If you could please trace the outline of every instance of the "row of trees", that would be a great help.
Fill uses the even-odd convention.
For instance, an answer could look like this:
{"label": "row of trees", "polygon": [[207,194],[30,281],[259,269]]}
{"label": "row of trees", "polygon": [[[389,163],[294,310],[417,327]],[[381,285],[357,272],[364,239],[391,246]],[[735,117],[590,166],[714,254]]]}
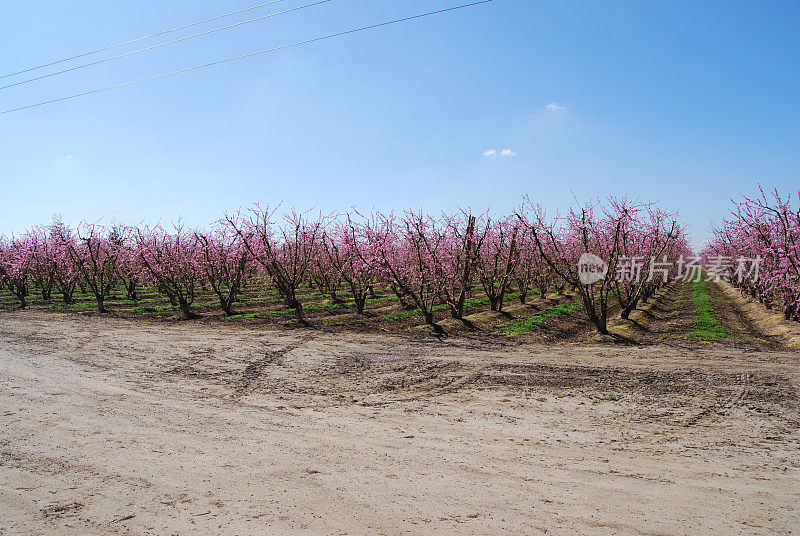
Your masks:
{"label": "row of trees", "polygon": [[[512,214],[502,217],[466,210],[436,218],[421,211],[361,214],[355,211],[333,217],[293,211],[278,218],[276,210],[256,205],[245,213],[228,214],[208,230],[116,225],[106,228],[98,224],[81,224],[74,230],[62,225],[35,228],[23,235],[0,241],[0,284],[25,304],[32,282],[46,301],[56,295],[69,304],[77,288],[94,296],[101,313],[111,291],[121,285],[132,301],[143,284],[153,288],[191,319],[191,306],[200,287],[212,290],[225,314],[231,314],[240,291],[256,279],[266,280],[301,321],[306,321],[299,292],[304,285],[314,286],[335,301],[344,288],[356,312],[364,315],[367,298],[378,285],[394,293],[403,305],[418,308],[427,323],[434,323],[434,307],[446,303],[453,318],[462,319],[467,299],[482,290],[494,311],[501,311],[511,288],[515,288],[523,304],[532,288],[543,296],[554,291],[563,292],[567,287],[579,292],[589,318],[601,333],[605,333],[609,307],[617,303],[623,318],[667,281],[671,270],[649,263],[636,267],[638,277],[627,277],[625,267],[629,259],[658,258],[669,264],[689,249],[683,232],[673,215],[652,204],[613,198],[572,210],[564,217],[548,217],[541,208],[527,199]],[[585,286],[581,281],[578,263],[583,252],[595,253],[609,264],[601,280]]]}
{"label": "row of trees", "polygon": [[[769,309],[780,309],[786,319],[800,320],[800,190],[794,200],[792,196],[782,197],[776,188],[768,193],[759,187],[759,195],[755,197],[744,197],[742,201],[735,202],[731,215],[715,232],[712,240],[702,253],[706,265],[716,264],[721,267],[733,284],[739,286],[742,291],[759,300]],[[743,259],[755,259],[759,277],[739,277]],[[793,207],[793,201],[798,203],[798,207]]]}

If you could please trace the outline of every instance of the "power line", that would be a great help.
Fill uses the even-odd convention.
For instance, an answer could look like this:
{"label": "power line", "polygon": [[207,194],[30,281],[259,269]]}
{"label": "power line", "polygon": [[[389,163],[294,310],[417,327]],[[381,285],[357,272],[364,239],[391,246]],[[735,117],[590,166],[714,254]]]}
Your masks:
{"label": "power line", "polygon": [[366,26],[327,35],[246,54],[177,70],[102,88],[21,107],[7,110],[0,112],[1,115],[94,94],[133,85],[155,79],[162,78],[186,72],[209,67],[254,56],[273,52],[302,45],[309,44],[333,38],[408,21],[443,13],[450,12],[482,4],[493,2],[495,0],[481,0],[452,7]]}
{"label": "power line", "polygon": [[92,66],[108,62],[128,56],[148,51],[154,49],[188,40],[251,23],[271,18],[277,16],[293,12],[330,2],[333,0],[320,0],[315,2],[255,18],[184,37],[171,41],[165,42],[100,60],[80,65],[59,71],[2,86],[0,86],[0,90],[29,83],[73,71]]}
{"label": "power line", "polygon": [[283,1],[284,0],[273,0],[268,2],[263,3],[246,8],[213,17],[196,22],[173,28],[137,38],[127,41],[111,45],[95,50],[83,53],[73,56],[8,74],[0,75],[0,79],[9,77],[54,65],[106,51],[126,45],[151,38],[163,35],[202,24],[231,16]]}

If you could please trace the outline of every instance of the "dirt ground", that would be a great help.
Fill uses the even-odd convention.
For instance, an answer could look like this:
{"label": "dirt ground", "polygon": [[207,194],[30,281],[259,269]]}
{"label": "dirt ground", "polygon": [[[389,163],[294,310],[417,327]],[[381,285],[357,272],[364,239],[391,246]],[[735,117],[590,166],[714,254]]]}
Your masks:
{"label": "dirt ground", "polygon": [[[800,354],[763,344],[707,344],[655,339],[647,346],[520,342],[466,337],[435,338],[227,324],[146,321],[37,311],[19,311],[0,314],[0,535],[215,534],[233,535],[573,534],[795,534],[800,532]],[[653,326],[666,334],[683,320],[676,312],[654,314]]]}

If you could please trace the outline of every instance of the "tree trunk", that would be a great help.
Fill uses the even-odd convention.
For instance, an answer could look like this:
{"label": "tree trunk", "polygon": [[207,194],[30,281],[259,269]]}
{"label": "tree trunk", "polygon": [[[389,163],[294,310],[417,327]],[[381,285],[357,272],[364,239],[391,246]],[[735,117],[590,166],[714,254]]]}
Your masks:
{"label": "tree trunk", "polygon": [[354,298],[356,309],[357,314],[363,314],[364,312],[365,305],[366,301],[366,294],[364,294],[360,296],[355,296]]}
{"label": "tree trunk", "polygon": [[403,308],[409,308],[409,304],[404,300],[405,296],[404,295],[398,287],[393,284],[389,286],[393,292],[398,299],[398,300],[400,304]]}
{"label": "tree trunk", "polygon": [[165,290],[164,293],[168,298],[172,307],[174,307],[179,306],[179,302],[174,294],[168,290]]}
{"label": "tree trunk", "polygon": [[295,298],[288,298],[287,305],[290,309],[294,309],[296,318],[304,324],[307,324],[304,314],[303,308],[301,302]]}
{"label": "tree trunk", "polygon": [[459,295],[458,299],[455,304],[450,304],[451,317],[455,319],[462,319],[463,317],[464,305],[466,297],[466,292],[462,289]]}
{"label": "tree trunk", "polygon": [[601,298],[600,309],[600,313],[597,312],[592,301],[589,296],[588,290],[582,288],[581,295],[585,310],[590,320],[595,326],[599,334],[607,335],[609,333],[607,329],[607,311]]}
{"label": "tree trunk", "polygon": [[61,294],[62,292],[62,300],[64,304],[68,304],[72,303],[73,299],[74,289],[75,291],[75,285],[73,284],[62,289]]}
{"label": "tree trunk", "polygon": [[126,285],[127,299],[134,302],[138,301],[138,295],[136,289],[136,281],[131,281]]}
{"label": "tree trunk", "polygon": [[220,304],[222,309],[226,316],[232,316],[232,310],[233,296],[229,294],[227,297],[220,296]]}
{"label": "tree trunk", "polygon": [[182,297],[178,297],[179,306],[186,320],[196,318],[196,316],[191,310],[191,306],[186,299]]}
{"label": "tree trunk", "polygon": [[526,286],[521,286],[520,289],[519,295],[519,299],[520,303],[524,305],[526,302],[528,291],[528,287]]}

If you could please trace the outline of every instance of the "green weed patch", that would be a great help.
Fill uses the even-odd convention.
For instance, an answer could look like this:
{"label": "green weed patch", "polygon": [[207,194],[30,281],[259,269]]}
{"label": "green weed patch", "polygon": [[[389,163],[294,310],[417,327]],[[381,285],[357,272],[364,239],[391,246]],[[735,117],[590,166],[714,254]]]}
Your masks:
{"label": "green weed patch", "polygon": [[540,329],[548,319],[567,315],[571,313],[582,306],[582,302],[578,299],[573,301],[564,303],[544,310],[523,320],[497,326],[495,329],[504,333],[511,335],[516,335],[528,333],[532,331]]}
{"label": "green weed patch", "polygon": [[[421,314],[421,310],[418,307],[413,309],[410,309],[398,311],[382,316],[380,320],[390,321],[406,319]],[[469,308],[489,304],[491,301],[487,297],[467,298],[464,303],[465,308]],[[440,304],[432,307],[433,312],[449,310],[449,304]],[[516,292],[512,292],[505,295],[504,302],[505,303],[518,297],[520,293]]]}
{"label": "green weed patch", "polygon": [[150,313],[159,313],[164,312],[173,311],[178,309],[178,307],[169,305],[165,306],[150,306],[140,305],[132,309],[133,312]]}
{"label": "green weed patch", "polygon": [[701,280],[693,283],[692,287],[691,298],[696,310],[696,314],[694,318],[694,327],[688,336],[690,337],[702,340],[715,340],[728,337],[729,333],[725,327],[719,324],[714,312],[713,302],[705,282],[701,277]]}

